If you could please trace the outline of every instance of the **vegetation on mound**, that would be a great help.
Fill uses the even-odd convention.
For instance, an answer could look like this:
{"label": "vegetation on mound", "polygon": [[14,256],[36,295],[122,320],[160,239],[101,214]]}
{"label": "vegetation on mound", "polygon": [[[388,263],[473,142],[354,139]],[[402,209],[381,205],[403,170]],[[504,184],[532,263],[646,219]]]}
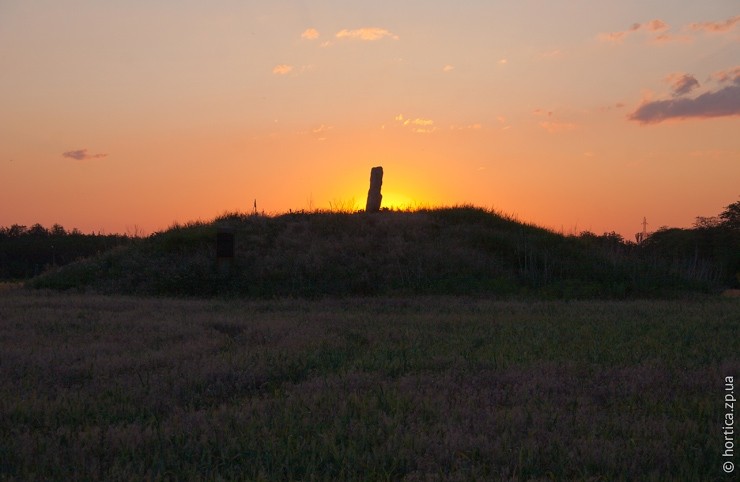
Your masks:
{"label": "vegetation on mound", "polygon": [[[687,274],[674,271],[666,260],[623,240],[617,234],[565,236],[478,208],[468,206],[427,210],[366,213],[298,212],[269,217],[228,213],[211,223],[194,223],[175,227],[133,243],[43,274],[29,283],[36,288],[85,289],[108,293],[184,296],[238,295],[256,297],[298,296],[302,297],[362,295],[457,294],[533,295],[563,298],[621,297],[664,295],[684,288],[709,290],[719,284],[716,268]],[[235,234],[235,256],[232,263],[216,263],[216,235],[219,229],[228,229]]]}

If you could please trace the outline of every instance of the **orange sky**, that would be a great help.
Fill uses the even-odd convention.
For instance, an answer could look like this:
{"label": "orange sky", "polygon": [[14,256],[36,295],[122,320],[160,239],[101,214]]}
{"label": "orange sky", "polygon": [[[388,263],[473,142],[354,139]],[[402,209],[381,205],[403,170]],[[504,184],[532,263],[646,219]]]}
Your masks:
{"label": "orange sky", "polygon": [[58,223],[88,231],[153,233],[174,223],[210,219],[226,211],[251,211],[254,200],[265,213],[364,204],[371,166],[384,166],[384,204],[404,207],[469,204],[495,209],[565,233],[617,231],[631,240],[646,215],[651,230],[664,226],[690,227],[696,216],[716,215],[740,195],[740,11],[736,2],[712,0],[678,8],[672,1],[619,1],[423,2],[253,1],[5,1],[0,4],[0,225]]}

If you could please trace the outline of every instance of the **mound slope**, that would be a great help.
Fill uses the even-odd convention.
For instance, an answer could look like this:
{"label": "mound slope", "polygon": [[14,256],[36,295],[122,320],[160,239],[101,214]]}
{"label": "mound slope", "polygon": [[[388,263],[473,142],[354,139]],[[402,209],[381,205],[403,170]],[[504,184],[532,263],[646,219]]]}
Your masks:
{"label": "mound slope", "polygon": [[[514,220],[480,208],[457,207],[411,212],[352,213],[302,212],[269,217],[233,214],[224,216],[211,223],[197,223],[174,227],[140,241],[47,273],[33,280],[30,285],[41,288],[78,289],[107,293],[188,296],[234,295],[256,297],[293,296],[329,296],[411,294],[492,294],[496,295],[543,294],[549,297],[618,297],[649,294],[673,284],[669,278],[642,263],[621,245],[616,249],[602,249],[575,237],[568,237]],[[225,227],[235,234],[235,258],[226,268],[216,263],[216,232]]]}

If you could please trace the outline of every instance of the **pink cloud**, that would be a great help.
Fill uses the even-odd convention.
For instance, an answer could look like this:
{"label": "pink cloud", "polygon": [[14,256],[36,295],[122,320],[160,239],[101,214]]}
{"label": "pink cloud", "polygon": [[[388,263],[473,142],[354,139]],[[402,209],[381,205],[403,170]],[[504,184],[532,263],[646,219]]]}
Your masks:
{"label": "pink cloud", "polygon": [[285,75],[289,73],[293,70],[293,66],[286,64],[280,64],[276,66],[272,69],[272,73],[276,75]]}
{"label": "pink cloud", "polygon": [[[655,19],[648,22],[642,23],[636,23],[626,30],[599,34],[597,38],[601,41],[616,44],[621,44],[629,36],[640,30],[649,34],[651,42],[656,44],[675,43],[689,43],[693,41],[692,35],[678,35],[670,32],[670,26],[665,22],[659,19]],[[740,14],[723,21],[691,23],[682,30],[686,31],[693,32],[718,33],[724,33],[732,31],[740,21]]]}
{"label": "pink cloud", "polygon": [[731,81],[736,82],[740,81],[740,65],[732,68],[712,73],[710,78],[721,83]]}
{"label": "pink cloud", "polygon": [[657,44],[676,43],[690,43],[694,40],[692,36],[686,35],[676,35],[666,32],[654,36],[652,39],[652,42]]}
{"label": "pink cloud", "polygon": [[651,32],[655,32],[667,30],[669,29],[669,25],[661,20],[655,19],[651,21],[646,23],[641,26],[642,28]]}
{"label": "pink cloud", "polygon": [[316,29],[312,28],[307,28],[301,35],[302,38],[308,40],[314,40],[318,38],[319,38],[320,34],[319,33]]}
{"label": "pink cloud", "polygon": [[634,23],[628,30],[606,33],[599,34],[598,39],[604,42],[608,42],[618,44],[623,42],[625,38],[637,31],[642,30],[654,33],[667,31],[670,27],[667,23],[659,19],[655,19],[645,23]]}
{"label": "pink cloud", "polygon": [[550,133],[557,133],[571,131],[576,129],[578,127],[574,124],[565,122],[553,121],[544,121],[539,123],[540,127],[541,127]]}
{"label": "pink cloud", "polygon": [[598,39],[603,42],[609,42],[617,44],[622,43],[624,39],[631,32],[627,31],[618,31],[620,32],[603,33],[599,34]]}
{"label": "pink cloud", "polygon": [[693,23],[689,25],[689,29],[695,31],[701,31],[709,33],[722,33],[730,31],[740,22],[740,14],[723,21],[709,22],[703,22]]}

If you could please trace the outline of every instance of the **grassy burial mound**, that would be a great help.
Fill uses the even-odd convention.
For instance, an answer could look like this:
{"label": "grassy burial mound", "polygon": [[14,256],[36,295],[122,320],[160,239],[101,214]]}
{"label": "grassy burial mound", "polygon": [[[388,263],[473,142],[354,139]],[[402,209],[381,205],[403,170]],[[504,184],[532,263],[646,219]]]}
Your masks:
{"label": "grassy burial mound", "polygon": [[[624,243],[595,242],[590,238],[564,236],[474,206],[412,211],[387,211],[373,214],[359,213],[302,212],[271,216],[224,215],[211,223],[196,223],[174,227],[140,241],[38,276],[30,284],[38,288],[79,289],[110,293],[187,296],[235,295],[259,297],[287,296],[448,294],[543,295],[549,297],[608,297],[645,296],[676,288],[680,283],[657,268],[641,261],[633,248]],[[218,229],[227,229],[234,234],[234,259],[216,261],[216,241]]]}

